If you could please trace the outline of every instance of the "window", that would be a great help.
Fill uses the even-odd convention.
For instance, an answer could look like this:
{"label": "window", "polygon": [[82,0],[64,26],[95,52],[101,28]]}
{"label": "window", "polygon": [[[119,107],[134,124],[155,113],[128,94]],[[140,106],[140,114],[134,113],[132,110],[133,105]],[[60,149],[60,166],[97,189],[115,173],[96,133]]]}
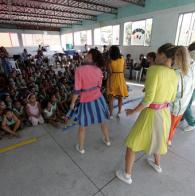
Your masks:
{"label": "window", "polygon": [[44,46],[48,45],[50,48],[51,49],[56,49],[60,48],[61,44],[60,40],[60,36],[58,35],[41,34],[22,34],[23,45],[26,46],[31,46],[46,45]]}
{"label": "window", "polygon": [[43,38],[43,34],[22,34],[23,45],[26,46],[37,46],[41,44],[42,46],[44,42]]}
{"label": "window", "polygon": [[124,23],[124,36],[123,45],[125,46],[134,45],[145,46],[149,46],[151,41],[151,37],[152,27],[153,19],[151,18],[149,19],[132,22],[128,22]]}
{"label": "window", "polygon": [[88,45],[92,45],[92,34],[91,30],[88,30],[86,31],[75,32],[74,35],[74,44],[78,46],[81,46],[86,44]]}
{"label": "window", "polygon": [[61,46],[60,35],[54,35],[44,34],[43,37],[43,42],[46,47],[48,45],[49,46],[51,50],[57,50],[61,49]]}
{"label": "window", "polygon": [[181,14],[179,18],[177,31],[176,38],[176,44],[178,45],[182,45],[187,46],[193,42],[195,41],[195,12],[191,13]]}
{"label": "window", "polygon": [[0,38],[1,36],[0,42],[0,46],[9,47],[19,47],[19,44],[18,37],[17,33],[11,33],[8,32],[4,33],[0,33]]}
{"label": "window", "polygon": [[117,25],[113,26],[107,26],[99,28],[94,29],[94,44],[97,45],[119,45],[119,39],[120,29],[120,25]]}
{"label": "window", "polygon": [[66,49],[72,49],[73,45],[73,34],[72,33],[69,33],[61,35],[62,46]]}

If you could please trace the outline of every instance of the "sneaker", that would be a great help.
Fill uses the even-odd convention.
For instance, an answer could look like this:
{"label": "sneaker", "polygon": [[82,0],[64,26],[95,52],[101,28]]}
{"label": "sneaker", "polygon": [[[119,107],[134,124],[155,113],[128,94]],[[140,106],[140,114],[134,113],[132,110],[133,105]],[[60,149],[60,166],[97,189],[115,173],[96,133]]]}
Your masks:
{"label": "sneaker", "polygon": [[187,126],[187,122],[184,120],[180,121],[180,122],[178,126],[179,128],[183,129]]}
{"label": "sneaker", "polygon": [[172,144],[172,142],[170,140],[167,142],[168,146],[171,146]]}
{"label": "sneaker", "polygon": [[76,146],[76,149],[79,153],[84,154],[85,154],[85,150],[84,149],[82,150],[81,151],[78,143]]}
{"label": "sneaker", "polygon": [[117,116],[117,118],[120,118],[121,117],[121,113],[118,113]]}
{"label": "sneaker", "polygon": [[110,117],[110,120],[113,120],[114,118],[112,114]]}
{"label": "sneaker", "polygon": [[189,132],[190,131],[195,130],[195,126],[188,126],[183,129],[185,132]]}
{"label": "sneaker", "polygon": [[148,163],[156,172],[161,173],[162,173],[162,168],[154,163],[154,160],[153,160],[149,158],[147,160]]}
{"label": "sneaker", "polygon": [[109,147],[110,145],[111,147],[111,142],[110,141],[106,141],[104,137],[103,139],[102,139],[104,144]]}
{"label": "sneaker", "polygon": [[116,177],[122,181],[128,184],[131,184],[132,182],[132,180],[131,175],[127,174],[122,170],[117,170],[116,173]]}

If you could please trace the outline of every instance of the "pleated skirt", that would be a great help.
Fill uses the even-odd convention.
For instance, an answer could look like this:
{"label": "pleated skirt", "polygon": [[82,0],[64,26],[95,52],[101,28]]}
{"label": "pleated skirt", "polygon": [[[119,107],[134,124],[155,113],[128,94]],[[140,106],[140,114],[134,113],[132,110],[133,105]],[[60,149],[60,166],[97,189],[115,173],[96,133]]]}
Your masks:
{"label": "pleated skirt", "polygon": [[109,119],[109,112],[108,107],[105,100],[103,96],[101,96],[101,97],[91,102],[83,103],[79,103],[79,104],[74,110],[70,110],[67,115],[67,117],[73,119],[71,120],[77,121],[80,126],[82,127],[86,127],[91,125],[94,124],[102,123]]}

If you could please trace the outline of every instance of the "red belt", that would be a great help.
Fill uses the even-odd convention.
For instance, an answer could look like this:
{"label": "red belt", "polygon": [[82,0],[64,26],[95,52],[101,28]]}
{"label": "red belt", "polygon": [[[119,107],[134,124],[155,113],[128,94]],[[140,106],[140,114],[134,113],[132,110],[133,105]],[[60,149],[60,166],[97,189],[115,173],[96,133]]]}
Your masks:
{"label": "red belt", "polygon": [[155,109],[155,110],[168,108],[169,107],[169,103],[157,104],[153,103],[149,105],[148,108]]}

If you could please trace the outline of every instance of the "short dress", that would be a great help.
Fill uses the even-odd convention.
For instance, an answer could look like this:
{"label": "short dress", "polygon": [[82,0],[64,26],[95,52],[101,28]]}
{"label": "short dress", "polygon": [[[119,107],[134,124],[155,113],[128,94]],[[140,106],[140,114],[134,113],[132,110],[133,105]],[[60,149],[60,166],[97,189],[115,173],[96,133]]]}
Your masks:
{"label": "short dress", "polygon": [[146,107],[140,114],[129,134],[125,141],[125,145],[133,151],[135,152],[139,151],[143,151],[148,154],[166,154],[167,150],[167,142],[171,125],[171,118],[169,106],[163,109],[153,109],[149,108],[149,104],[160,104],[169,103],[174,101],[176,96],[178,82],[178,78],[174,70],[164,66],[157,65],[149,68],[147,72],[145,87],[145,95],[143,103]]}
{"label": "short dress", "polygon": [[128,97],[128,92],[126,83],[124,75],[124,70],[125,62],[124,57],[120,56],[122,57],[116,60],[111,60],[110,64],[109,64],[111,72],[107,82],[107,93],[108,95],[117,96]]}
{"label": "short dress", "polygon": [[103,76],[101,69],[99,68],[95,65],[84,65],[76,69],[75,76],[75,94],[79,94],[80,96],[80,101],[78,105],[74,110],[70,110],[66,116],[78,122],[78,124],[82,127],[86,127],[90,125],[95,124],[102,123],[108,119],[109,119],[109,112],[108,107],[104,98],[101,92],[101,88]]}

